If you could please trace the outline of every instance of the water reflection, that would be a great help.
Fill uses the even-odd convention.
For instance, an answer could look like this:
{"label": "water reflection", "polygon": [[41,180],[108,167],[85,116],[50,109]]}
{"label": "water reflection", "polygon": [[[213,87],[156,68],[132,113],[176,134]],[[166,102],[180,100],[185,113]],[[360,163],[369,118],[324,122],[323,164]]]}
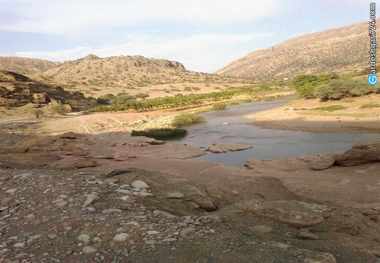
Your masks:
{"label": "water reflection", "polygon": [[216,112],[210,112],[202,114],[208,122],[193,126],[188,129],[189,135],[180,141],[182,142],[201,147],[205,147],[214,143],[231,143],[248,144],[254,146],[252,149],[246,151],[223,154],[209,154],[200,158],[211,161],[223,163],[227,165],[243,165],[248,159],[275,159],[323,153],[335,153],[345,151],[351,148],[352,145],[359,143],[380,142],[380,134],[368,133],[320,133],[266,129],[261,128],[249,122],[243,116],[247,114],[264,110],[280,106],[287,101],[277,101],[275,102],[259,102],[246,104],[238,106],[234,106],[224,111]]}

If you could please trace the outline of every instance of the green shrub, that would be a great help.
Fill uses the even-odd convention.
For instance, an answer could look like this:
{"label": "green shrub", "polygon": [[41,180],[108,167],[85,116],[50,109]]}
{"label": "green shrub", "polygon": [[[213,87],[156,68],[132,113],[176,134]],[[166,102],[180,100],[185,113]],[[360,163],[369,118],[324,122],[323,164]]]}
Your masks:
{"label": "green shrub", "polygon": [[326,84],[330,81],[338,78],[339,77],[335,74],[326,74],[322,75],[302,75],[298,76],[293,80],[292,85],[300,96],[307,99],[316,97],[316,93],[318,86],[320,86]]}
{"label": "green shrub", "polygon": [[228,106],[224,103],[216,103],[218,104],[214,104],[212,108],[213,110],[218,111],[222,111],[226,109],[227,107]]}
{"label": "green shrub", "polygon": [[327,84],[320,87],[316,93],[317,97],[323,101],[334,100],[339,100],[348,97],[356,97],[366,95],[371,93],[375,91],[375,89],[367,84],[366,82],[361,80],[345,79],[341,79],[339,80],[334,80]]}
{"label": "green shrub", "polygon": [[177,116],[174,119],[172,125],[176,127],[182,127],[200,123],[205,122],[205,120],[203,117],[196,114],[185,113]]}
{"label": "green shrub", "polygon": [[329,106],[314,108],[314,110],[329,112],[332,112],[346,109],[347,108],[341,105],[331,105]]}
{"label": "green shrub", "polygon": [[175,128],[174,129],[168,128],[163,128],[161,129],[151,129],[140,131],[133,130],[131,134],[131,136],[143,136],[156,139],[158,140],[162,140],[179,139],[184,137],[187,135],[187,131],[185,129],[181,129]]}

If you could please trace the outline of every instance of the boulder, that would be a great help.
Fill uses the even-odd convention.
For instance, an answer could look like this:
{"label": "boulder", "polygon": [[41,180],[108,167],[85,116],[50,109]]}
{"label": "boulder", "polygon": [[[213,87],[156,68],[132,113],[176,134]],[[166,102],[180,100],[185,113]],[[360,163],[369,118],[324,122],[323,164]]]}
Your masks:
{"label": "boulder", "polygon": [[237,144],[211,144],[207,149],[207,151],[218,154],[223,153],[239,151],[248,150],[246,149],[251,149],[252,147],[251,145]]}
{"label": "boulder", "polygon": [[334,165],[336,161],[334,157],[329,155],[325,156],[317,156],[310,158],[307,160],[308,164],[308,166],[311,170],[318,171],[326,170],[334,166]]}
{"label": "boulder", "polygon": [[363,145],[359,145],[355,146],[350,150],[344,153],[345,154],[337,155],[335,157],[335,164],[338,166],[350,167],[351,166],[357,166],[376,162],[380,162],[380,143],[376,143],[378,144]]}
{"label": "boulder", "polygon": [[50,101],[50,99],[47,93],[34,93],[32,96],[32,103],[37,104],[48,104]]}
{"label": "boulder", "polygon": [[328,211],[328,207],[321,205],[313,203],[309,203],[293,200],[267,201],[262,202],[257,200],[252,200],[245,203],[240,204],[240,209],[251,212],[258,215],[270,218],[276,221],[296,227],[304,228],[320,224],[324,221],[324,214]]}
{"label": "boulder", "polygon": [[81,169],[86,168],[97,167],[98,165],[98,163],[96,161],[88,159],[79,159],[81,160],[77,160],[73,165],[74,168]]}

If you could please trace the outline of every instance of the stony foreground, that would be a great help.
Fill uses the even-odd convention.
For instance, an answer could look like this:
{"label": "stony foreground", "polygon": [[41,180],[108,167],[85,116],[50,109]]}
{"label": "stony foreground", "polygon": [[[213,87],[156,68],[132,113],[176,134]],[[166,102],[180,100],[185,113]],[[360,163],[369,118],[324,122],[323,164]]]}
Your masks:
{"label": "stony foreground", "polygon": [[[380,255],[380,226],[379,165],[373,152],[378,148],[370,147],[371,161],[356,163],[365,149],[361,147],[343,156],[341,161],[355,161],[355,167],[329,167],[321,171],[310,168],[310,159],[276,162],[250,162],[251,170],[227,167],[188,159],[205,153],[201,150],[188,146],[161,142],[144,138],[131,138],[125,134],[80,135],[71,133],[55,137],[26,137],[19,135],[2,136],[0,148],[0,262],[224,262],[295,263],[377,263]],[[324,159],[322,165],[329,162]]]}

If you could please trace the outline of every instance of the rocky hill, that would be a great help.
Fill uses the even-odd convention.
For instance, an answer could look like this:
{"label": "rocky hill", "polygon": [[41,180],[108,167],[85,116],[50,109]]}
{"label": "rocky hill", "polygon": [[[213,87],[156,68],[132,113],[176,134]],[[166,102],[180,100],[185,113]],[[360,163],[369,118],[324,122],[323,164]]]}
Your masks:
{"label": "rocky hill", "polygon": [[[62,85],[68,90],[84,92],[86,95],[99,96],[110,93],[115,95],[119,93],[126,92],[132,94],[144,92],[154,97],[154,89],[158,90],[158,96],[162,96],[161,91],[167,91],[168,94],[174,90],[182,93],[185,87],[191,90],[188,83],[225,83],[232,79],[212,74],[208,74],[188,71],[181,63],[167,60],[146,58],[141,56],[120,56],[101,58],[94,55],[90,55],[81,59],[66,62],[48,70],[37,76],[40,80],[51,83]],[[185,84],[179,87],[179,83]]]}
{"label": "rocky hill", "polygon": [[26,75],[31,75],[40,73],[57,66],[60,63],[57,63],[45,60],[29,58],[19,57],[0,57],[0,70],[3,70],[15,72]]}
{"label": "rocky hill", "polygon": [[361,23],[345,27],[306,35],[288,40],[271,48],[256,51],[238,60],[233,62],[217,72],[222,75],[249,78],[260,80],[291,78],[299,74],[351,71],[361,71],[368,66],[369,39],[368,34],[368,23]]}
{"label": "rocky hill", "polygon": [[79,92],[74,93],[66,91],[62,88],[57,86],[48,85],[41,82],[35,81],[23,75],[8,71],[0,71],[0,107],[12,108],[24,106],[28,104],[36,105],[34,107],[43,107],[51,103],[54,103],[58,105],[66,105],[72,110],[83,110],[90,106],[95,100],[85,98],[83,94]]}

